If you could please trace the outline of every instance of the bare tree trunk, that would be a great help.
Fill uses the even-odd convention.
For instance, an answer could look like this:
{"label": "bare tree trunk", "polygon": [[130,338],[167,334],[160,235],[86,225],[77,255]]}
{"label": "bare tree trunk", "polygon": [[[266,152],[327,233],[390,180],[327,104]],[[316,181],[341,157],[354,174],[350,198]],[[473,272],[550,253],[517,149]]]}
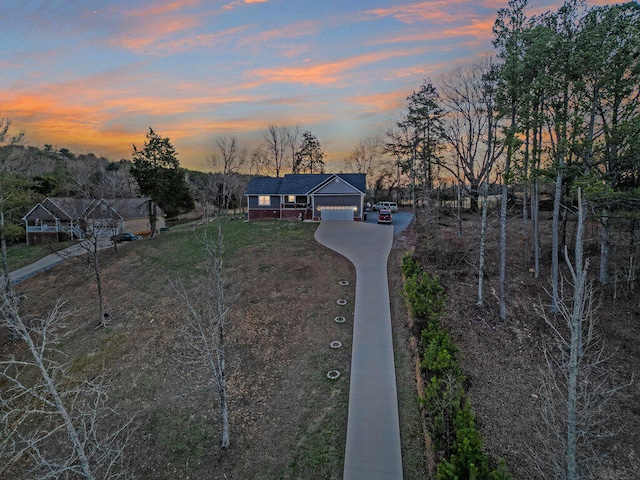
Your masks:
{"label": "bare tree trunk", "polygon": [[486,182],[482,189],[482,207],[481,230],[480,242],[479,263],[478,295],[477,305],[479,306],[483,305],[483,282],[485,258],[485,245],[486,237],[487,215],[488,191],[488,186]]}
{"label": "bare tree trunk", "polygon": [[99,327],[106,327],[107,323],[107,318],[108,316],[105,311],[104,304],[104,297],[102,289],[101,268],[99,260],[98,244],[98,240],[99,239],[95,238],[91,240],[95,243],[93,245],[92,257],[91,261],[93,264],[95,279],[97,288],[99,308]]}
{"label": "bare tree trunk", "polygon": [[500,222],[500,245],[499,250],[500,254],[499,275],[499,307],[500,311],[499,315],[502,320],[506,320],[507,316],[506,305],[506,246],[507,236],[506,232],[507,214],[508,187],[505,180],[503,179],[501,199]]}
{"label": "bare tree trunk", "polygon": [[601,244],[600,257],[599,280],[601,284],[607,284],[610,280],[608,271],[610,254],[610,225],[608,213],[605,209],[601,221],[602,226],[601,231]]}
{"label": "bare tree trunk", "polygon": [[[5,226],[5,219],[4,208],[0,207],[0,244],[1,248],[2,270],[4,281],[4,292],[9,293],[11,289],[10,277],[9,272],[7,252],[7,245],[6,238],[4,234]],[[0,191],[0,204],[1,206],[4,202],[2,191]]]}
{"label": "bare tree trunk", "polygon": [[187,344],[188,353],[207,366],[211,375],[211,380],[217,387],[221,409],[221,419],[222,429],[221,448],[228,448],[230,444],[226,363],[225,324],[229,310],[229,299],[226,293],[226,281],[223,269],[223,258],[224,246],[221,228],[218,225],[218,239],[215,243],[205,233],[201,240],[205,254],[206,277],[201,284],[201,289],[193,294],[188,292],[181,281],[172,281],[171,286],[186,308],[185,321],[182,332]]}
{"label": "bare tree trunk", "polygon": [[149,219],[150,229],[150,239],[155,237],[157,217],[157,209],[155,203],[152,199],[149,199],[148,206]]}
{"label": "bare tree trunk", "polygon": [[534,181],[532,198],[531,199],[531,207],[533,239],[534,261],[534,278],[539,278],[540,270],[540,243],[539,220],[540,183],[538,177]]}
{"label": "bare tree trunk", "polygon": [[578,395],[577,388],[579,369],[579,359],[582,355],[582,331],[585,312],[585,301],[586,267],[584,260],[583,246],[585,213],[582,202],[581,191],[578,189],[578,222],[576,236],[574,267],[571,267],[566,245],[564,251],[566,261],[571,271],[574,285],[573,300],[573,307],[570,317],[570,350],[568,368],[567,395],[567,438],[566,442],[567,448],[566,458],[567,464],[567,480],[574,480],[578,479],[576,458],[577,452],[577,411]]}
{"label": "bare tree trunk", "polygon": [[554,197],[551,238],[552,246],[552,257],[551,280],[552,285],[551,312],[555,313],[558,312],[559,286],[559,232],[560,210],[562,191],[563,176],[561,170],[559,170],[556,177]]}

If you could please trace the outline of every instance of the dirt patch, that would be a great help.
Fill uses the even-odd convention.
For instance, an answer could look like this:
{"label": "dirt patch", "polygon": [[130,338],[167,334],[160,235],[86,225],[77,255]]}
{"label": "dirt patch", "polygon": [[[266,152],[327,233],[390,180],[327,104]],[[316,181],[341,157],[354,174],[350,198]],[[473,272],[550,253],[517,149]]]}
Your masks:
{"label": "dirt patch", "polygon": [[[477,423],[485,439],[486,448],[492,459],[505,458],[509,469],[517,479],[535,479],[529,448],[536,448],[533,429],[538,406],[536,396],[540,382],[540,370],[543,364],[541,348],[543,339],[550,337],[549,327],[535,311],[550,301],[545,290],[550,290],[550,219],[545,219],[542,226],[543,258],[540,278],[533,278],[529,239],[523,238],[523,220],[516,216],[509,219],[507,258],[508,296],[508,320],[499,320],[498,289],[498,226],[496,217],[491,218],[487,248],[484,306],[477,306],[477,277],[479,226],[477,217],[464,217],[462,238],[458,238],[456,221],[452,217],[432,226],[417,244],[416,251],[431,274],[439,275],[447,296],[447,311],[444,322],[463,354],[462,366],[469,383],[469,391],[477,416]],[[613,286],[597,291],[603,305],[597,312],[597,322],[608,353],[612,355],[608,362],[612,384],[626,384],[633,372],[640,372],[640,302],[637,287],[629,296],[619,295],[613,300]],[[616,435],[600,444],[597,453],[609,455],[601,465],[600,478],[637,479],[637,447],[640,443],[640,412],[635,401],[640,394],[640,386],[637,381],[609,406],[609,425]],[[597,273],[597,248],[590,248],[592,275]],[[621,244],[614,262],[624,263],[624,249]],[[597,238],[597,231],[590,231],[589,239]]]}
{"label": "dirt patch", "polygon": [[[37,315],[47,311],[60,295],[68,299],[68,306],[79,309],[73,326],[80,328],[63,347],[70,359],[72,371],[76,377],[102,375],[108,385],[111,405],[127,416],[134,416],[135,430],[127,453],[139,479],[187,479],[214,478],[243,479],[342,479],[346,433],[355,278],[354,268],[346,259],[314,242],[315,226],[279,222],[231,223],[225,236],[233,253],[226,263],[230,283],[237,295],[227,333],[229,364],[231,448],[219,450],[218,397],[202,366],[188,364],[178,327],[181,321],[180,305],[167,288],[167,279],[179,272],[190,281],[197,281],[200,262],[188,234],[169,234],[155,240],[145,240],[104,252],[101,259],[106,304],[112,320],[108,328],[94,330],[97,319],[96,289],[91,270],[82,262],[73,261],[34,277],[19,285],[25,313]],[[421,436],[411,359],[403,349],[408,343],[401,303],[395,297],[394,304],[400,316],[394,320],[399,376],[406,386],[399,386],[399,394],[409,401],[410,409],[404,413],[403,428],[409,438],[403,445],[403,454],[417,456],[405,462],[406,478],[422,478],[420,446]],[[329,370],[340,370],[339,380],[327,379]],[[3,351],[12,348],[3,337],[0,341]],[[392,279],[393,290],[397,295],[399,283]],[[341,348],[330,348],[333,341],[340,341]],[[335,322],[336,316],[345,316],[345,323]],[[336,305],[338,299],[348,300],[345,306]],[[391,276],[400,274],[396,266]]]}

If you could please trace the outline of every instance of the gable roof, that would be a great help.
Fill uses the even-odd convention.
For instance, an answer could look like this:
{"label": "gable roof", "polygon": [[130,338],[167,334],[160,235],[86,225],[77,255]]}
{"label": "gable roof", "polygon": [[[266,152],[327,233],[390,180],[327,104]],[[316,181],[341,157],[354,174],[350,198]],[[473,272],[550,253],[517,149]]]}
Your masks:
{"label": "gable roof", "polygon": [[348,183],[358,190],[363,194],[366,192],[366,174],[286,174],[283,178],[263,177],[253,177],[249,184],[245,193],[247,195],[273,194],[288,195],[303,195],[308,194],[328,180],[336,176]]}
{"label": "gable roof", "polygon": [[25,222],[27,218],[34,217],[41,220],[54,220],[59,217],[52,213],[45,207],[42,204],[38,203],[21,219]]}
{"label": "gable roof", "polygon": [[[130,198],[108,199],[104,200],[125,220],[137,218],[144,218],[148,217],[148,203],[151,199],[148,197],[143,197],[139,198]],[[157,205],[157,215],[162,216],[166,215],[164,211]]]}
{"label": "gable roof", "polygon": [[81,218],[86,210],[95,200],[87,199],[82,199],[67,197],[47,197],[42,203],[48,210],[59,218],[65,218],[71,220]]}
{"label": "gable roof", "polygon": [[[23,218],[23,220],[38,212],[40,207],[50,214],[51,218],[55,218],[67,220],[77,220],[85,217],[91,213],[92,209],[103,202],[113,209],[118,216],[125,220],[148,217],[148,207],[149,197],[131,198],[105,199],[98,200],[92,199],[81,199],[66,197],[48,197],[44,200],[35,206]],[[162,216],[167,215],[158,205],[157,210],[157,215]]]}

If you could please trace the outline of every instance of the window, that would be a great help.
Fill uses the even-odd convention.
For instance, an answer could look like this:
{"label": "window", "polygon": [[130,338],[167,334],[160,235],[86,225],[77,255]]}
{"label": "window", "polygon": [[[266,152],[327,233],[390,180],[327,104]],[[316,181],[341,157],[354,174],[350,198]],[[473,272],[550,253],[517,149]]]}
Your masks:
{"label": "window", "polygon": [[270,204],[270,196],[266,195],[260,195],[258,198],[258,205],[261,206],[269,206]]}
{"label": "window", "polygon": [[287,198],[287,202],[290,203],[295,203],[295,196],[293,195],[288,195]]}
{"label": "window", "polygon": [[103,215],[107,214],[107,205],[103,203],[102,205],[101,203],[101,214],[103,214]]}

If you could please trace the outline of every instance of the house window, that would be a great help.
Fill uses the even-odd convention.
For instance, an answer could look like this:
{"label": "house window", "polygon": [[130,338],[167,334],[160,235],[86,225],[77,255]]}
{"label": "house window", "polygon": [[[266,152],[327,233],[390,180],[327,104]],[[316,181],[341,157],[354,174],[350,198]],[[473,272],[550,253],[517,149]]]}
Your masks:
{"label": "house window", "polygon": [[290,203],[295,203],[295,196],[293,195],[288,195],[287,198],[287,202]]}
{"label": "house window", "polygon": [[105,204],[101,204],[101,214],[105,215],[106,213],[107,215],[107,205]]}
{"label": "house window", "polygon": [[270,196],[266,195],[260,195],[258,198],[258,205],[261,206],[269,206],[270,204]]}

